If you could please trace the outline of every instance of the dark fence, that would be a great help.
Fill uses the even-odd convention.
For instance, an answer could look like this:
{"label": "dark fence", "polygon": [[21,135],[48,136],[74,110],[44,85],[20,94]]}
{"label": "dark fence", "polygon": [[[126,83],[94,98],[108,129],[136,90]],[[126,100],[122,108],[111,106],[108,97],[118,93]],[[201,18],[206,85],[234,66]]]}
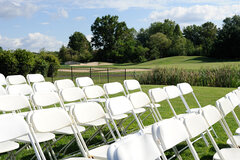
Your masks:
{"label": "dark fence", "polygon": [[91,77],[95,83],[104,84],[102,83],[117,82],[115,81],[122,82],[126,79],[130,79],[134,78],[135,74],[135,70],[134,72],[133,69],[126,69],[108,68],[89,67],[84,68],[80,67],[75,67],[71,66],[73,67],[65,67],[58,70],[58,72],[57,76],[52,77],[52,81],[54,81],[60,79],[72,79],[74,82],[77,77]]}

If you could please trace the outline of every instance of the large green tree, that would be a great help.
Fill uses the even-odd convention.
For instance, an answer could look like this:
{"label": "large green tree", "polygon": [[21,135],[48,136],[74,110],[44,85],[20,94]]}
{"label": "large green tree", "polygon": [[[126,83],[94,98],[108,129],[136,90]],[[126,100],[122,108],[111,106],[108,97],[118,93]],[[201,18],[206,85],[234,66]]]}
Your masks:
{"label": "large green tree", "polygon": [[[97,17],[95,21],[91,26],[91,30],[93,34],[92,40],[92,44],[93,46],[97,51],[96,55],[98,60],[105,61],[116,62],[120,62],[139,61],[143,61],[144,59],[144,54],[145,50],[144,48],[139,46],[135,39],[135,35],[136,31],[133,29],[129,29],[126,24],[125,22],[119,22],[118,20],[118,16],[113,16],[108,15],[101,17]],[[143,54],[142,58],[138,59],[135,58],[137,53],[141,48],[142,48],[141,53]]]}
{"label": "large green tree", "polygon": [[[63,47],[59,50],[62,52],[60,56],[65,57],[63,58],[67,58],[68,54],[72,55],[71,56],[71,60],[74,60],[82,62],[86,62],[91,60],[92,59],[92,55],[91,53],[92,49],[91,48],[90,43],[85,36],[85,35],[79,32],[74,32],[73,35],[70,36],[69,39],[68,47],[73,50],[62,50],[64,49]],[[66,57],[62,56],[64,51],[65,52],[65,56]]]}
{"label": "large green tree", "polygon": [[149,59],[153,59],[165,57],[167,56],[167,51],[169,48],[172,42],[165,34],[159,32],[150,36],[149,44],[150,48],[150,52]]}
{"label": "large green tree", "polygon": [[240,53],[240,16],[238,15],[236,15],[232,17],[229,17],[223,20],[223,25],[222,29],[219,29],[217,39],[217,43],[216,41],[214,56],[222,58],[240,58],[239,51]]}

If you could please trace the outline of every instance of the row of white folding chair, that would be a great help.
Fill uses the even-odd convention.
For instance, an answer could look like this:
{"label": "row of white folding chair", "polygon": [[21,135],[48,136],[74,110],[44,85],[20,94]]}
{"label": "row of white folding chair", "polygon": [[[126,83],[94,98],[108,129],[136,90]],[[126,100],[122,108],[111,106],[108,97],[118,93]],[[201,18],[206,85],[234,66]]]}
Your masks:
{"label": "row of white folding chair", "polygon": [[[106,109],[107,107],[110,113],[110,116],[112,123],[113,124],[119,138],[124,138],[120,133],[116,124],[113,118],[111,117],[115,116],[119,116],[118,115],[131,113],[132,114],[134,118],[137,123],[139,129],[143,131],[143,132],[148,134],[151,135],[151,126],[149,126],[147,127],[142,124],[140,119],[138,117],[136,111],[135,113],[135,108],[134,108],[132,103],[127,97],[123,96],[115,96],[117,97],[109,98],[106,103]],[[175,147],[173,148],[176,155],[179,156],[177,149]],[[141,96],[140,98],[142,98]]]}
{"label": "row of white folding chair", "polygon": [[[79,158],[75,157],[74,159],[78,160],[85,160],[90,159],[86,157],[91,155],[86,153],[85,148],[82,144],[82,140],[83,140],[80,133],[75,129],[74,128],[73,123],[71,119],[63,109],[51,108],[52,109],[44,110],[38,110],[30,113],[29,117],[28,118],[28,123],[32,125],[30,125],[30,129],[29,131],[29,127],[26,122],[21,116],[17,115],[0,115],[1,119],[0,124],[2,130],[0,134],[0,142],[7,142],[22,136],[28,136],[30,140],[38,160],[46,160],[46,158],[44,154],[43,153],[42,149],[37,140],[35,132],[33,132],[33,129],[37,130],[42,133],[49,132],[65,127],[70,127],[72,128],[77,140],[79,148],[80,148],[83,154],[86,158]],[[46,119],[47,121],[49,123],[46,123]],[[68,158],[71,159],[73,158]]]}
{"label": "row of white folding chair", "polygon": [[[229,138],[228,142],[232,144],[236,144],[233,146],[237,146],[236,142],[231,134],[229,136],[229,133],[226,127],[221,119],[222,117],[221,118],[219,111],[213,106],[209,105],[205,107],[202,107],[200,112],[206,120],[209,125],[211,126],[215,124],[215,123],[219,121],[221,124],[224,130],[228,136]],[[175,96],[172,94],[179,95],[179,92],[176,87],[172,86],[170,86],[163,89],[159,88],[157,88],[149,90],[149,94],[154,103],[158,103],[164,100],[167,100],[175,116],[175,117],[179,117],[179,115],[177,115],[172,105],[169,100],[169,96],[168,98],[169,95],[171,99],[172,98]],[[187,115],[188,114],[181,114],[180,117],[183,117]],[[167,93],[166,93],[164,89],[167,89]],[[205,143],[208,144],[206,140],[205,139]],[[219,117],[220,117],[220,119],[216,118]],[[213,117],[211,116],[215,116],[215,118]]]}
{"label": "row of white folding chair", "polygon": [[[105,114],[100,105],[96,103],[93,102],[89,103],[84,103],[78,104],[78,105],[75,110],[72,109],[71,113],[73,114],[74,113],[77,119],[76,121],[81,125],[95,126],[99,126],[105,124],[106,124],[105,119]],[[41,107],[41,108],[51,104],[61,103],[56,93],[52,92],[47,93],[38,92],[40,93],[35,93],[32,97],[34,104],[37,107]],[[7,111],[12,111],[14,107],[15,109],[19,109],[17,105],[19,105],[19,103],[21,107],[25,106],[29,106],[29,104],[25,97],[23,96],[16,96],[6,95],[5,97],[1,97],[3,101],[4,99],[2,106],[0,106],[0,110],[4,110],[4,107],[7,108]],[[73,134],[73,133],[69,127],[67,128],[63,128],[59,130],[55,130],[55,133],[62,134]],[[27,142],[28,142],[27,136],[23,138],[19,138],[18,141]],[[84,128],[80,126],[78,126],[78,130],[82,132]],[[40,137],[40,135],[38,135],[37,139],[41,139],[40,143],[41,142],[42,142],[44,138]],[[20,101],[25,99],[25,103],[27,104],[21,104]],[[51,134],[50,137],[54,138],[54,135]],[[45,141],[51,140],[45,138]],[[99,150],[94,150],[91,152],[95,152]],[[47,136],[46,134],[42,136]],[[11,98],[11,101],[8,100]],[[113,132],[111,132],[112,134],[113,136]],[[6,104],[9,103],[9,105]],[[110,127],[109,124],[108,127]],[[116,139],[115,136],[114,139]]]}

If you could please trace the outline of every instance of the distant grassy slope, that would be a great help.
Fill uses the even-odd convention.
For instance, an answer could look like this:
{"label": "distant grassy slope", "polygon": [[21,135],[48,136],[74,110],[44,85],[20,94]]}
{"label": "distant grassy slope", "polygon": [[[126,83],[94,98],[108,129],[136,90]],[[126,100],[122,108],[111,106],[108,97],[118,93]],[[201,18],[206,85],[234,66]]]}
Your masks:
{"label": "distant grassy slope", "polygon": [[[240,61],[234,60],[224,60],[212,58],[205,57],[199,56],[176,56],[172,57],[168,57],[154,60],[142,63],[135,64],[133,63],[114,64],[110,65],[92,66],[93,67],[98,67],[105,68],[109,67],[120,68],[146,68],[165,67],[176,67],[186,69],[194,69],[207,68],[211,67],[212,68],[227,65],[240,65]],[[65,68],[68,66],[63,66],[61,67]],[[83,67],[88,67],[89,69],[89,66],[85,66]]]}
{"label": "distant grassy slope", "polygon": [[145,68],[164,67],[175,67],[187,69],[196,69],[205,68],[212,67],[210,68],[226,65],[235,65],[240,64],[240,61],[222,60],[211,58],[199,56],[177,56],[173,57],[170,57],[158,59],[135,65],[137,69],[142,67]]}

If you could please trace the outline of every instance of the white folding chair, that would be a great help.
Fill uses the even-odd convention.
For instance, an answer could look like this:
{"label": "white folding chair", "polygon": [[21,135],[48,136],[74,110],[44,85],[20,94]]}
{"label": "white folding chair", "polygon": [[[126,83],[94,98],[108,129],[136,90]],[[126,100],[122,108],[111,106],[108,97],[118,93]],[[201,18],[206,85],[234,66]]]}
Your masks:
{"label": "white folding chair", "polygon": [[128,95],[129,93],[130,95],[130,92],[135,90],[142,91],[140,83],[136,80],[135,79],[132,79],[128,80],[124,80],[124,85]]}
{"label": "white folding chair", "polygon": [[62,79],[60,80],[56,80],[54,83],[54,84],[59,92],[61,90],[67,88],[75,87],[75,86],[74,82],[70,79]]}
{"label": "white folding chair", "polygon": [[71,106],[76,104],[77,103],[81,102],[86,101],[86,98],[84,93],[82,89],[78,87],[70,87],[72,88],[68,88],[62,89],[59,93],[59,95],[63,102],[65,107],[68,108]]}
{"label": "white folding chair", "polygon": [[0,74],[0,85],[2,86],[6,86],[7,84],[5,76],[1,73]]}
{"label": "white folding chair", "polygon": [[[216,102],[216,106],[219,110],[221,112],[223,119],[223,121],[225,125],[228,130],[229,136],[234,139],[234,142],[236,146],[240,146],[240,135],[234,135],[234,137],[225,119],[223,118],[225,117],[231,112],[233,111],[233,108],[231,103],[229,99],[225,97],[223,97],[219,99]],[[232,143],[229,138],[227,141],[227,145],[228,143],[229,145],[234,147],[233,143]]]}
{"label": "white folding chair", "polygon": [[[240,149],[238,148],[227,148],[219,149],[214,139],[208,129],[210,127],[206,120],[205,119],[201,114],[190,114],[189,116],[185,116],[183,119],[185,120],[183,122],[190,136],[190,137],[194,137],[205,130],[212,144],[216,151],[216,152],[213,157],[214,160],[234,160],[232,159],[236,160],[240,158]],[[214,116],[213,114],[212,116]]]}
{"label": "white folding chair", "polygon": [[[60,98],[56,92],[35,92],[32,96],[31,94],[31,99],[35,108],[40,109],[47,108],[45,107],[50,107],[54,106],[58,108],[62,108],[66,110],[66,109],[63,104]],[[68,135],[72,135],[74,134],[70,126],[67,127],[63,128],[62,128],[58,130],[54,130],[54,133],[57,134],[61,135],[56,141],[60,140],[61,139],[65,136]],[[71,142],[64,147],[65,151],[67,150],[74,141],[74,138]],[[83,126],[79,126],[79,124],[77,127],[80,132],[85,131],[85,129]]]}
{"label": "white folding chair", "polygon": [[10,75],[6,77],[7,86],[8,85],[24,84],[27,83],[27,82],[24,76],[20,75]]}
{"label": "white folding chair", "polygon": [[16,85],[11,85],[7,86],[7,87],[6,89],[8,94],[17,95],[23,95],[28,97],[29,99],[29,97],[33,92],[33,91],[30,85],[26,84],[14,84]]}
{"label": "white folding chair", "polygon": [[[180,97],[183,103],[186,107],[187,108],[187,112],[199,112],[201,108],[203,108],[199,102],[193,91],[193,90],[190,84],[188,83],[180,83],[178,84],[177,85],[177,86],[181,93]],[[194,98],[199,108],[190,108],[185,98],[184,99],[184,95],[189,95],[187,94],[192,94],[192,95]],[[214,129],[212,127],[211,129],[216,137],[218,137]]]}
{"label": "white folding chair", "polygon": [[6,89],[2,86],[0,84],[0,97],[2,95],[6,95],[7,94]]}
{"label": "white folding chair", "polygon": [[[154,89],[150,89],[148,93],[149,93],[149,96],[151,100],[153,105],[156,106],[156,102],[158,105],[159,103],[168,99],[168,95],[167,94],[164,90],[165,89],[159,88],[152,88]],[[156,113],[157,113],[160,120],[162,120],[162,118],[158,110],[156,108]]]}
{"label": "white folding chair", "polygon": [[100,134],[104,141],[105,145],[102,146],[97,148],[90,151],[90,154],[100,159],[105,158],[106,158],[106,150],[109,146],[110,145],[106,145],[107,143],[107,141],[102,131],[103,128],[107,125],[109,129],[111,134],[115,141],[116,141],[116,138],[106,117],[106,115],[100,104],[99,104],[96,102],[84,102],[82,103],[78,103],[71,107],[70,113],[78,125],[86,126],[91,127],[97,128],[96,132],[86,141],[86,143],[91,140],[98,134],[100,133]]}
{"label": "white folding chair", "polygon": [[32,87],[34,92],[57,92],[57,88],[56,87],[53,83],[49,82],[36,82],[34,83],[33,83]]}
{"label": "white folding chair", "polygon": [[[0,111],[5,112],[12,112],[21,116],[25,117],[27,116],[29,112],[19,112],[23,109],[26,109],[31,110],[31,108],[30,104],[28,100],[25,96],[19,95],[2,95],[4,96],[0,96]],[[44,142],[52,140],[55,138],[55,135],[51,133],[36,133],[38,142]],[[28,136],[17,137],[16,141],[21,142],[26,144],[23,148],[27,147],[28,144],[32,142],[31,141]]]}
{"label": "white folding chair", "polygon": [[232,109],[233,108],[231,112],[232,112],[233,115],[236,122],[237,122],[238,128],[236,131],[236,133],[240,134],[240,121],[235,111],[234,110],[238,105],[239,107],[240,101],[240,100],[237,95],[238,94],[236,94],[232,92],[231,92],[227,94],[226,95],[226,96],[230,101],[232,105]]}
{"label": "white folding chair", "polygon": [[[60,108],[47,108],[49,109],[36,110],[34,111],[30,114],[28,119],[31,124],[31,131],[34,136],[35,134],[34,130],[44,133],[47,132],[53,132],[57,130],[61,130],[63,128],[71,128],[77,142],[79,148],[81,152],[85,158],[76,158],[78,157],[73,158],[69,158],[69,160],[71,159],[78,160],[85,160],[90,159],[86,157],[91,157],[91,156],[88,151],[83,139],[79,131],[73,124],[73,122],[66,111],[64,109]],[[41,150],[41,149],[40,145],[38,149]]]}
{"label": "white folding chair", "polygon": [[124,96],[126,96],[125,90],[124,89],[121,83],[117,82],[112,82],[110,83],[105,83],[103,86],[103,88],[106,94],[107,98],[111,98],[109,97],[116,95],[117,93],[119,97],[119,93],[120,94]]}
{"label": "white folding chair", "polygon": [[[177,115],[177,112],[176,114],[175,110],[171,102],[170,101],[170,100],[180,97],[181,99],[181,95],[182,95],[180,91],[177,87],[172,85],[173,86],[167,86],[163,88],[165,92],[166,92],[168,96],[167,101],[173,113],[176,118],[180,118],[185,116],[189,114],[188,113],[192,113],[190,111],[190,109],[187,105],[186,107],[185,105],[186,109],[190,112]],[[207,147],[209,144],[207,140],[204,135],[203,133],[201,136],[203,139]],[[197,139],[193,142],[195,142],[200,139]],[[206,108],[206,110],[205,113],[207,110]]]}
{"label": "white folding chair", "polygon": [[27,74],[26,78],[29,85],[30,85],[37,82],[45,82],[45,79],[42,74]]}
{"label": "white folding chair", "polygon": [[189,138],[189,135],[185,127],[181,121],[175,118],[171,118],[169,119],[165,119],[159,122],[154,124],[152,127],[152,135],[154,140],[158,147],[163,159],[166,160],[167,160],[167,158],[164,152],[165,151],[176,146],[178,144],[184,141],[186,141],[195,160],[199,160],[199,158]]}
{"label": "white folding chair", "polygon": [[102,87],[101,87],[97,85],[92,85],[94,86],[87,86],[83,88],[83,90],[86,96],[87,100],[87,101],[91,101],[98,102],[102,104],[105,103],[106,99],[106,95]]}
{"label": "white folding chair", "polygon": [[[123,115],[132,114],[137,123],[139,128],[142,129],[143,129],[143,127],[133,109],[133,107],[130,101],[127,97],[123,96],[117,96],[119,97],[115,97],[108,99],[107,98],[106,105],[107,110],[108,108],[110,119],[113,125],[115,130],[116,130],[118,136],[121,137],[122,137],[115,122],[115,121],[114,117],[116,116]],[[132,120],[129,125],[133,122]],[[125,133],[124,134],[125,136]]]}
{"label": "white folding chair", "polygon": [[148,134],[144,134],[141,132],[139,132],[131,135],[127,135],[127,136],[122,138],[118,141],[110,145],[109,149],[108,150],[108,160],[151,160],[160,159],[161,154],[158,149],[154,141],[153,140],[152,135]]}
{"label": "white folding chair", "polygon": [[77,86],[82,88],[83,87],[91,86],[94,85],[94,84],[93,80],[89,77],[78,77],[77,79],[76,77],[76,82]]}
{"label": "white folding chair", "polygon": [[[18,148],[19,146],[18,144],[11,140],[14,140],[19,137],[26,136],[29,138],[38,160],[41,160],[41,158],[38,148],[37,150],[36,142],[33,137],[29,130],[29,128],[26,122],[22,116],[16,115],[6,114],[8,115],[0,115],[0,126],[1,130],[0,135],[0,153],[9,152],[14,150]],[[12,154],[11,153],[9,158],[14,159],[15,159],[14,155]]]}
{"label": "white folding chair", "polygon": [[21,115],[25,117],[28,113],[28,111],[24,112],[21,112],[21,110],[26,109],[30,111],[31,110],[32,110],[31,106],[27,98],[28,97],[26,97],[22,95],[3,95],[1,96],[0,97],[0,111],[4,113],[10,113],[8,112],[15,113]]}

